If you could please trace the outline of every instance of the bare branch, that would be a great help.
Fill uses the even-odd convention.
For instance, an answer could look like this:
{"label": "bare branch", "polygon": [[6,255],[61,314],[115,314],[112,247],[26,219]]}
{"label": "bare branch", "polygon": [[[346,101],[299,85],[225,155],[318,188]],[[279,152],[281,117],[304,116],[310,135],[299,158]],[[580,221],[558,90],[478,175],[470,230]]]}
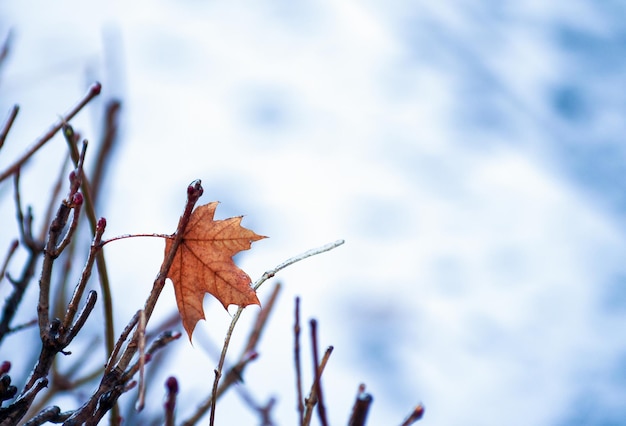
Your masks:
{"label": "bare branch", "polygon": [[321,373],[318,367],[318,350],[317,327],[317,321],[314,319],[310,320],[311,334],[311,339],[313,358],[314,376],[315,380],[314,381],[315,391],[318,402],[317,406],[318,408],[318,413],[322,426],[328,426],[325,407],[323,399],[321,380]]}
{"label": "bare branch", "polygon": [[0,68],[4,65],[9,55],[11,48],[13,37],[13,32],[9,31],[4,41],[0,47]]}
{"label": "bare branch", "polygon": [[[195,424],[215,404],[216,398],[213,396],[216,395],[218,383],[221,377],[221,373],[225,360],[226,355],[234,328],[238,321],[243,311],[244,307],[239,307],[234,316],[227,332],[216,372],[216,376],[211,396],[201,404],[193,415],[182,424],[185,426],[190,426]],[[327,244],[318,248],[309,250],[297,256],[291,258],[283,262],[276,267],[266,272],[256,281],[252,287],[255,291],[267,280],[272,277],[281,270],[292,264],[307,258],[333,249],[343,244],[344,240],[338,240],[332,243]],[[211,410],[211,417],[214,416],[214,410]]]}
{"label": "bare branch", "polygon": [[109,164],[109,159],[119,139],[119,119],[122,103],[119,99],[113,99],[108,102],[105,107],[105,116],[103,122],[104,126],[94,169],[91,175],[92,190],[95,198],[97,198],[101,188],[107,165]]}
{"label": "bare branch", "polygon": [[84,325],[86,320],[91,313],[95,305],[97,298],[97,293],[93,290],[88,293],[85,304],[83,308],[78,315],[76,322],[71,326],[65,339],[68,344],[76,337],[77,333],[81,330]]}
{"label": "bare branch", "polygon": [[[194,207],[200,197],[203,193],[203,189],[200,180],[196,180],[189,185],[187,189],[187,202],[183,214],[180,218],[170,251],[166,256],[162,264],[149,296],[145,303],[144,308],[146,317],[146,321],[149,321],[157,301],[161,293],[176,252],[182,242],[185,230],[188,224]],[[132,341],[128,346],[121,358],[116,368],[125,369],[136,352],[139,335],[138,331],[135,331]]]}
{"label": "bare branch", "polygon": [[162,333],[154,340],[146,351],[143,357],[139,357],[133,365],[129,367],[122,377],[122,381],[129,381],[140,369],[146,363],[151,361],[153,356],[156,352],[175,340],[178,340],[181,336],[181,332],[166,331]]}
{"label": "bare branch", "polygon": [[13,240],[10,245],[6,255],[4,261],[0,267],[0,282],[4,277],[10,261],[10,260],[16,251],[19,246],[19,241],[17,240]]}
{"label": "bare branch", "polygon": [[33,386],[29,388],[26,392],[19,396],[17,400],[8,407],[4,409],[1,409],[2,419],[0,426],[12,426],[18,423],[21,418],[25,415],[28,409],[32,404],[33,400],[40,391],[47,386],[49,380],[42,378],[36,381]]}
{"label": "bare branch", "polygon": [[138,310],[134,315],[124,329],[118,338],[113,350],[110,355],[104,370],[105,374],[111,371],[117,360],[117,356],[126,340],[139,321],[139,317],[141,310]]}
{"label": "bare branch", "polygon": [[0,150],[3,146],[9,132],[16,118],[19,111],[19,105],[14,105],[10,112],[8,117],[3,126],[0,130]]}
{"label": "bare branch", "polygon": [[98,225],[91,245],[89,254],[85,265],[83,268],[80,279],[75,287],[74,292],[68,305],[63,324],[64,328],[67,329],[73,320],[78,308],[78,305],[81,299],[92,271],[97,254],[100,250],[100,241],[106,227],[106,220],[100,220]]}
{"label": "bare branch", "polygon": [[[317,402],[317,380],[315,380],[310,389],[309,396],[305,400],[305,410],[304,417],[303,426],[309,426],[311,421],[313,410]],[[329,346],[326,351],[316,371],[315,377],[318,378],[322,375],[329,358],[333,350],[333,346]]]}
{"label": "bare branch", "polygon": [[171,376],[166,381],[166,398],[164,403],[165,421],[165,426],[175,426],[175,414],[176,400],[179,389],[178,382],[175,377]]}
{"label": "bare branch", "polygon": [[[138,349],[141,332],[136,328],[131,339],[113,368],[115,358],[113,355],[119,351],[121,346],[137,323],[140,314],[136,314],[126,328],[124,338],[120,338],[112,351],[99,387],[92,395],[66,422],[66,426],[86,424],[94,424],[105,415],[107,411],[114,407],[121,394],[127,390],[131,379],[139,368],[139,361],[128,367]],[[148,323],[158,299],[165,284],[166,277],[174,258],[175,253],[181,243],[187,225],[194,207],[203,192],[200,180],[196,180],[187,187],[187,200],[183,214],[180,219],[170,252],[166,255],[152,289],[144,306],[146,324]],[[146,353],[145,362],[149,361],[151,354],[168,343],[180,337],[180,333],[173,333],[169,332],[160,336],[150,347]]]}
{"label": "bare branch", "polygon": [[63,124],[68,122],[86,105],[101,92],[101,84],[96,82],[90,86],[87,92],[81,100],[73,107],[46,132],[37,139],[33,144],[23,155],[4,171],[0,173],[0,182],[13,174],[18,169],[29,160],[31,156],[50,140],[62,128]]}
{"label": "bare branch", "polygon": [[[7,334],[11,330],[10,326],[28,286],[32,279],[35,273],[35,268],[43,246],[43,244],[34,240],[31,233],[32,217],[29,210],[25,218],[22,210],[19,183],[20,174],[18,169],[14,176],[14,196],[16,208],[16,213],[21,239],[29,254],[19,279],[13,279],[7,275],[13,286],[13,290],[5,302],[0,320],[0,343]],[[14,243],[10,251],[2,268],[2,276],[3,276],[12,253],[17,249],[17,245]]]}
{"label": "bare branch", "polygon": [[360,384],[357,395],[352,411],[351,416],[349,420],[348,426],[365,426],[368,412],[373,399],[370,394],[365,392],[365,384]]}
{"label": "bare branch", "polygon": [[248,341],[241,355],[238,363],[228,372],[223,383],[219,386],[219,381],[225,361],[226,354],[235,325],[244,308],[240,307],[235,315],[227,332],[215,375],[212,391],[208,398],[200,404],[195,413],[187,420],[182,424],[189,426],[196,423],[211,409],[211,419],[214,419],[215,404],[217,399],[225,392],[230,385],[241,379],[245,366],[257,357],[255,349],[264,328],[267,322],[269,315],[273,308],[281,286],[277,284],[264,307],[258,314],[252,331],[248,338]]}
{"label": "bare branch", "polygon": [[281,270],[293,264],[312,256],[320,254],[331,250],[344,244],[345,240],[338,240],[336,241],[317,248],[309,250],[285,261],[274,268],[270,270],[265,272],[252,286],[255,290],[259,288],[261,284],[267,280],[273,277]]}
{"label": "bare branch", "polygon": [[34,417],[23,425],[26,426],[38,426],[44,424],[48,422],[55,423],[61,423],[69,417],[71,413],[62,413],[59,407],[55,406],[51,406],[43,409]]}
{"label": "bare branch", "polygon": [[139,411],[143,410],[145,403],[145,357],[146,335],[145,337],[146,320],[145,311],[141,310],[140,312],[138,326],[139,337],[138,341],[139,345],[139,396],[138,401],[136,405],[136,410]]}
{"label": "bare branch", "polygon": [[296,374],[297,407],[299,415],[299,421],[298,425],[302,426],[304,421],[304,409],[302,385],[301,361],[300,352],[300,334],[301,330],[300,321],[300,298],[296,296],[295,303],[295,313],[294,336],[294,359]]}

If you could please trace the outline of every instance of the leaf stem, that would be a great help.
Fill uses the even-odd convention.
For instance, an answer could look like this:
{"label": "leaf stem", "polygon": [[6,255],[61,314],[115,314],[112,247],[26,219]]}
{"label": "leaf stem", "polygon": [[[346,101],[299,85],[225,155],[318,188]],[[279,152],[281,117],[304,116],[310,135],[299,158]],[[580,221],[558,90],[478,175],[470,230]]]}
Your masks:
{"label": "leaf stem", "polygon": [[100,243],[100,248],[107,244],[116,241],[124,239],[134,238],[141,237],[152,237],[168,239],[175,239],[174,235],[154,233],[140,233],[136,234],[125,234],[121,235],[105,240]]}

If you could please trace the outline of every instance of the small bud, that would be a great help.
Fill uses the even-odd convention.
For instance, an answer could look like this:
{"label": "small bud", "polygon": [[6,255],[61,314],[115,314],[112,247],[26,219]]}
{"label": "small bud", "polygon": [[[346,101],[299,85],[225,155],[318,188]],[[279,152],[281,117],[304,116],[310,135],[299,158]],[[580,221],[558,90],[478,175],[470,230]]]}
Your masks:
{"label": "small bud", "polygon": [[195,193],[197,193],[197,197],[199,198],[203,193],[203,188],[201,184],[201,179],[197,179],[192,182],[188,185],[187,192],[188,196],[190,196]]}
{"label": "small bud", "polygon": [[177,394],[179,390],[179,387],[178,382],[176,378],[172,376],[171,376],[166,379],[165,385],[168,392],[172,394]]}
{"label": "small bud", "polygon": [[83,201],[83,197],[82,193],[78,192],[74,194],[72,199],[72,203],[74,206],[78,206],[82,205]]}
{"label": "small bud", "polygon": [[0,365],[0,374],[4,374],[9,372],[11,368],[11,362],[9,361],[3,361]]}
{"label": "small bud", "polygon": [[63,133],[66,138],[70,141],[74,141],[74,139],[75,135],[73,127],[68,123],[64,123],[62,127]]}
{"label": "small bud", "polygon": [[107,223],[106,222],[106,218],[102,217],[98,219],[96,227],[98,231],[103,232],[104,232]]}
{"label": "small bud", "polygon": [[70,182],[74,182],[76,178],[76,174],[75,170],[72,170],[69,174],[69,180]]}
{"label": "small bud", "polygon": [[101,86],[100,82],[95,82],[90,88],[90,92],[94,95],[99,95],[101,91]]}

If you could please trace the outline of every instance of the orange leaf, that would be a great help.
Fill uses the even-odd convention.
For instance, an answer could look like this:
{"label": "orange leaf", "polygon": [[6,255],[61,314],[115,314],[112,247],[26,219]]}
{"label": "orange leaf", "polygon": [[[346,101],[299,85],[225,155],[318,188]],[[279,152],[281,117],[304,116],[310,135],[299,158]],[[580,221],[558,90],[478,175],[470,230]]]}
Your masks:
{"label": "orange leaf", "polygon": [[[206,205],[200,206],[193,211],[167,277],[173,281],[178,308],[185,329],[190,339],[198,321],[205,318],[203,308],[204,293],[210,293],[220,301],[225,308],[232,304],[243,306],[260,303],[255,292],[250,286],[251,278],[234,264],[232,256],[240,251],[249,249],[252,242],[266,238],[240,226],[242,217],[236,217],[223,220],[213,220],[218,202],[212,202]],[[173,240],[166,239],[165,254],[167,255]]]}

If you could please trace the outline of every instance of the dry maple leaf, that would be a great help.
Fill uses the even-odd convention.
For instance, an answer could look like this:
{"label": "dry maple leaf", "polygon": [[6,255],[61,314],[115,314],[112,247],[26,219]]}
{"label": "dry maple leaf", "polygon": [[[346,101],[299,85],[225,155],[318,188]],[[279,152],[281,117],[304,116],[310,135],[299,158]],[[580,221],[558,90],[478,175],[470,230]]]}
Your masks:
{"label": "dry maple leaf", "polygon": [[[190,339],[198,321],[205,318],[203,307],[204,293],[210,293],[220,301],[225,308],[232,304],[243,306],[260,303],[255,292],[250,286],[251,278],[234,264],[232,256],[240,251],[249,249],[252,242],[265,238],[240,225],[242,217],[236,217],[223,220],[213,220],[218,202],[212,202],[203,206],[199,206],[193,211],[167,277],[173,281],[178,308],[185,329]],[[167,238],[165,249],[166,256],[171,246],[173,240]]]}

